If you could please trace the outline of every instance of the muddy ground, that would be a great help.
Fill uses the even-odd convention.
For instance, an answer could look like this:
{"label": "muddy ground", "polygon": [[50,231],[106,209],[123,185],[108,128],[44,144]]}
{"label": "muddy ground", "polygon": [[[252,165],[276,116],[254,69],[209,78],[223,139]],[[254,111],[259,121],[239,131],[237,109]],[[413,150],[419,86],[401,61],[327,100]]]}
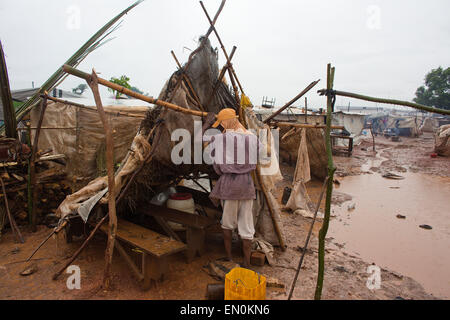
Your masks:
{"label": "muddy ground", "polygon": [[[142,291],[130,273],[126,263],[116,254],[113,267],[114,281],[114,290],[104,291],[101,286],[104,264],[104,250],[107,240],[98,234],[88,247],[74,263],[81,268],[81,290],[69,290],[65,283],[69,275],[64,273],[55,281],[51,279],[54,272],[60,267],[62,262],[78,248],[81,242],[66,244],[63,239],[51,239],[35,256],[31,262],[24,261],[51,230],[41,225],[36,233],[31,233],[25,228],[21,228],[26,240],[25,244],[16,243],[10,231],[2,237],[0,244],[0,299],[204,299],[208,283],[218,283],[203,268],[208,262],[225,256],[220,230],[212,230],[208,234],[206,254],[187,264],[182,254],[172,256],[168,274],[162,282],[155,283],[149,291]],[[435,299],[436,297],[426,292],[418,282],[411,278],[386,269],[382,269],[382,284],[380,290],[369,290],[366,285],[369,275],[366,270],[372,263],[347,252],[344,246],[328,236],[326,247],[325,278],[322,299]],[[377,136],[375,153],[372,149],[371,138],[355,148],[353,157],[335,157],[335,163],[338,169],[336,175],[338,179],[345,181],[345,177],[366,174],[373,174],[386,171],[400,174],[406,171],[419,172],[446,177],[450,177],[450,162],[448,158],[430,159],[434,141],[428,136],[416,139],[403,137],[401,142],[393,142]],[[303,246],[312,219],[296,215],[283,210],[281,218],[287,240],[287,248],[286,252],[276,249],[274,266],[254,267],[257,272],[279,279],[285,285],[285,289],[267,289],[267,299],[286,299],[301,253],[299,248]],[[314,297],[317,269],[317,235],[321,225],[319,220],[315,225],[313,234],[293,296],[294,299],[310,299]],[[286,180],[279,184],[278,198],[281,202],[282,191],[292,178],[293,168],[281,167]],[[307,184],[312,202],[317,200],[321,183],[314,181]],[[335,191],[334,198],[334,205],[339,205],[353,196]],[[238,263],[241,258],[238,242],[234,242],[234,255]],[[30,267],[35,271],[30,275],[21,277],[20,272]]]}

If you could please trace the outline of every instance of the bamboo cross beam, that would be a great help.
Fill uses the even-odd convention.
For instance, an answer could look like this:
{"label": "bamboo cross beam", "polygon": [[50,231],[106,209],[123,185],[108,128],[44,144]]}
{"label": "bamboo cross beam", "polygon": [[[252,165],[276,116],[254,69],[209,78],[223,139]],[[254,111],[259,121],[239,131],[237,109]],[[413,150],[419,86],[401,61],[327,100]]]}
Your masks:
{"label": "bamboo cross beam", "polygon": [[[316,128],[321,129],[326,128],[326,125],[314,124],[305,124],[299,123],[281,122],[273,122],[273,125],[276,126],[292,127],[301,128]],[[331,128],[332,129],[344,130],[345,128],[344,126],[332,125]]]}
{"label": "bamboo cross beam", "polygon": [[[201,117],[204,117],[208,114],[205,112],[184,108],[174,104],[161,100],[157,99],[134,92],[124,87],[111,82],[102,78],[98,77],[98,83],[121,93],[149,103],[170,109],[174,111]],[[91,81],[92,76],[89,74],[65,64],[62,68],[65,72],[86,80]]]}
{"label": "bamboo cross beam", "polygon": [[[400,100],[390,99],[379,98],[362,95],[348,92],[333,90],[333,93],[337,96],[343,96],[371,102],[381,103],[386,104],[399,105],[413,108],[433,113],[436,113],[444,115],[450,115],[450,110],[448,110],[426,106],[419,104]],[[325,95],[327,91],[326,89],[318,90],[318,94]]]}
{"label": "bamboo cross beam", "polygon": [[275,112],[269,117],[262,122],[267,123],[268,123],[283,111],[293,104],[294,103],[308,92],[316,85],[320,82],[320,79],[316,81],[314,81],[311,83],[302,91],[295,97],[287,103],[282,107]]}
{"label": "bamboo cross beam", "polygon": [[[95,111],[97,111],[96,107],[90,106],[88,106],[70,101],[57,98],[49,96],[46,98],[54,102],[61,103],[66,105],[70,105],[78,108],[90,110]],[[105,110],[106,113],[118,116],[123,116],[139,118],[145,118],[145,114],[136,114],[128,112]],[[42,98],[46,95],[41,95],[41,99]],[[22,129],[17,129],[20,130],[24,130]],[[50,129],[52,128],[48,128],[46,129]],[[81,128],[83,127],[78,127]],[[32,129],[34,128],[29,128]],[[44,129],[46,128],[41,128]]]}
{"label": "bamboo cross beam", "polygon": [[202,1],[200,1],[201,6],[216,36],[227,61],[229,70],[233,75],[237,83],[242,94],[245,94],[239,80],[238,79],[235,71],[231,63],[231,60],[226,51],[222,41],[214,25],[216,21],[212,21]]}
{"label": "bamboo cross beam", "polygon": [[185,71],[186,70],[183,70],[181,65],[175,54],[173,50],[171,50],[171,53],[179,69],[182,73],[182,77],[183,77],[186,83],[194,96],[194,98],[201,110],[204,111],[204,109],[196,92],[193,87],[189,78]]}

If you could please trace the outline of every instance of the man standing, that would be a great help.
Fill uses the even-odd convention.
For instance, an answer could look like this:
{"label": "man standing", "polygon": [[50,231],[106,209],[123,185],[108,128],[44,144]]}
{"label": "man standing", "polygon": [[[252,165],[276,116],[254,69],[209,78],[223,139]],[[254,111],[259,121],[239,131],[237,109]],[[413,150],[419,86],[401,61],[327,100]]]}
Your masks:
{"label": "man standing", "polygon": [[[221,224],[223,230],[225,251],[229,260],[232,261],[231,247],[232,243],[232,234],[233,230],[237,229],[242,242],[244,258],[243,267],[249,268],[250,264],[251,245],[255,231],[253,219],[253,201],[256,197],[255,187],[251,176],[251,172],[256,169],[258,153],[260,148],[259,141],[256,135],[247,130],[238,120],[234,109],[227,108],[220,111],[217,117],[217,121],[212,124],[212,128],[216,128],[220,125],[224,129],[223,133],[212,136],[210,144],[213,150],[213,168],[220,177],[210,193],[210,197],[214,200],[219,200],[222,204],[223,212]],[[211,125],[211,117],[208,118],[205,124],[207,126]]]}

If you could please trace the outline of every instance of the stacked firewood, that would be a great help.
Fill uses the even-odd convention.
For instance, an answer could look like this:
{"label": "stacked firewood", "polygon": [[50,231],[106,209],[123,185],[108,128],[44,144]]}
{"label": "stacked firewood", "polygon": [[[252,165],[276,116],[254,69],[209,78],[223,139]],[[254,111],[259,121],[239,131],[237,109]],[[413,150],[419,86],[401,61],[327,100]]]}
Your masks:
{"label": "stacked firewood", "polygon": [[[36,181],[34,185],[30,185],[29,172],[29,161],[30,149],[25,145],[21,144],[18,140],[10,139],[0,138],[0,177],[5,188],[8,202],[8,208],[13,218],[18,225],[24,225],[29,223],[32,203],[30,189],[35,187],[38,195],[36,204],[37,222],[46,224],[51,227],[57,220],[54,214],[58,206],[72,190],[66,182],[64,168],[59,165],[53,166],[49,163],[56,162],[62,165],[64,156],[60,155],[54,155],[46,156],[49,152],[39,152],[36,164]],[[5,226],[10,225],[7,213],[6,204],[4,196],[4,192],[0,189],[1,196],[0,205],[0,233]]]}

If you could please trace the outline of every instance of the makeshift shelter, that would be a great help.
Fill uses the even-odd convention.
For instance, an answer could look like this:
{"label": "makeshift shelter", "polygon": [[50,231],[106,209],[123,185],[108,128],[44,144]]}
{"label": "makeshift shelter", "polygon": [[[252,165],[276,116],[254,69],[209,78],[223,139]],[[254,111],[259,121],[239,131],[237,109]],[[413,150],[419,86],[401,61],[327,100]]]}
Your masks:
{"label": "makeshift shelter", "polygon": [[[322,180],[327,176],[327,160],[325,142],[324,129],[309,128],[305,129],[306,143],[308,154],[308,161],[309,163],[311,176],[316,178]],[[298,152],[302,139],[300,134],[301,130],[300,128],[296,128],[282,127],[280,130],[280,159],[292,165],[297,164]]]}
{"label": "makeshift shelter", "polygon": [[[39,140],[38,150],[52,150],[53,154],[64,154],[66,164],[63,169],[67,175],[68,181],[72,184],[72,188],[76,190],[83,186],[100,175],[105,175],[105,134],[95,106],[86,106],[75,103],[61,101],[55,102],[50,101],[46,108]],[[116,163],[120,163],[126,155],[129,147],[146,113],[152,107],[146,106],[139,107],[117,106],[104,106],[113,131],[114,145],[114,157]],[[30,112],[31,128],[37,128],[42,106],[37,106]],[[31,136],[34,138],[34,129]]]}
{"label": "makeshift shelter", "polygon": [[370,115],[367,119],[371,121],[373,130],[375,133],[382,134],[388,131],[392,131],[395,135],[411,137],[417,137],[420,132],[419,128],[422,123],[422,119],[417,116],[406,116],[392,115],[385,113],[377,113],[379,114]]}
{"label": "makeshift shelter", "polygon": [[433,117],[426,117],[423,121],[422,125],[419,128],[419,134],[421,134],[425,132],[435,133],[436,131],[439,127],[439,120]]}
{"label": "makeshift shelter", "polygon": [[[353,145],[358,145],[363,137],[362,132],[364,128],[365,124],[365,120],[366,116],[361,114],[344,112],[342,111],[332,113],[332,125],[337,125],[344,126],[346,130],[350,135],[353,139]],[[348,140],[337,139],[336,145],[347,146]]]}
{"label": "makeshift shelter", "polygon": [[450,124],[448,125],[440,126],[435,135],[435,152],[439,155],[449,157],[450,155]]}
{"label": "makeshift shelter", "polygon": [[[211,166],[204,164],[174,164],[171,158],[174,143],[171,139],[172,132],[181,128],[194,135],[194,121],[201,121],[200,117],[157,106],[148,111],[134,138],[129,151],[115,175],[115,198],[142,164],[142,169],[125,191],[125,203],[128,207],[128,211],[137,213],[138,203],[140,208],[159,192],[177,184],[183,179],[196,179],[204,173],[214,180],[215,174]],[[239,108],[234,97],[223,82],[219,80],[219,73],[217,52],[212,48],[208,39],[200,38],[200,47],[191,54],[188,64],[170,76],[159,95],[158,100],[170,102],[186,109],[218,113],[221,109],[229,107]],[[272,152],[269,167],[260,166],[261,179],[257,181],[257,195],[254,207],[255,220],[257,235],[275,245],[283,243],[282,231],[279,227],[279,209],[275,199],[271,192],[274,188],[276,182],[281,179],[276,153]],[[80,190],[67,197],[59,207],[57,213],[61,219],[78,214],[87,220],[90,212],[97,202],[107,203],[107,177],[99,177]],[[274,145],[268,126],[263,125],[256,117],[250,108],[246,108],[243,113],[245,123],[252,129],[265,131],[270,139],[265,141],[270,146]],[[185,75],[191,81],[188,87],[183,80]],[[193,139],[187,142],[194,148]],[[147,158],[151,151],[153,156]]]}

